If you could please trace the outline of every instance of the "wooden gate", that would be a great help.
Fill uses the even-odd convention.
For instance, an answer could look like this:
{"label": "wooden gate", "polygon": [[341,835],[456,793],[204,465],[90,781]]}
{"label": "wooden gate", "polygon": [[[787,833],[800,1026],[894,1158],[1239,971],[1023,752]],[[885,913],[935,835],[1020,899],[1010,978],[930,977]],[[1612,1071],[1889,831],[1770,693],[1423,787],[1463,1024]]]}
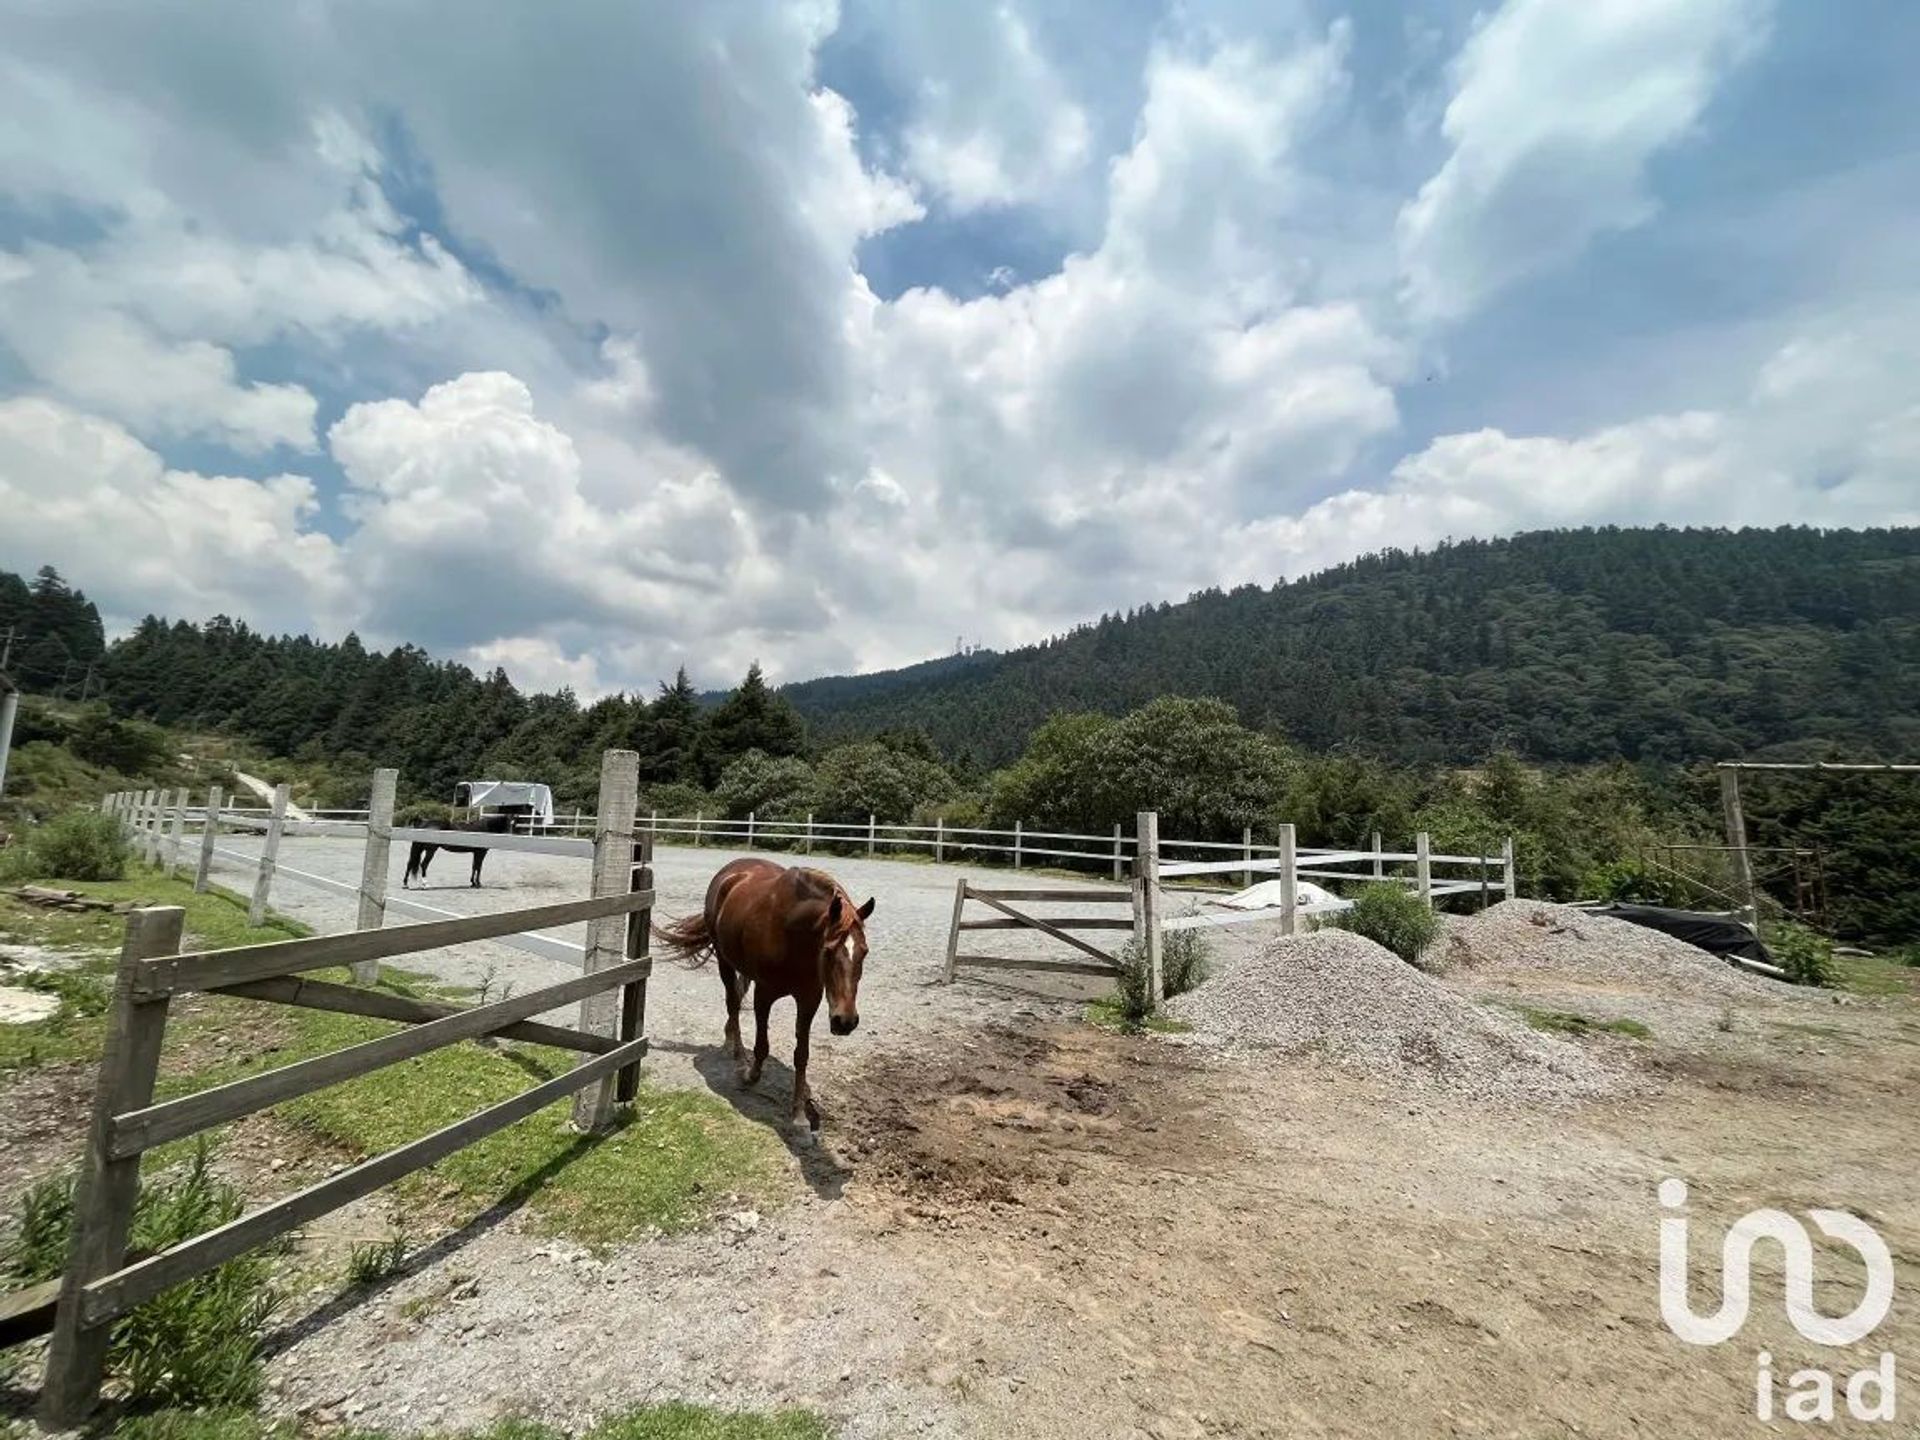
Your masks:
{"label": "wooden gate", "polygon": [[[1005,969],[1091,975],[1112,978],[1122,966],[1118,955],[1079,938],[1073,931],[1135,931],[1139,922],[1136,912],[1123,917],[1071,915],[1043,917],[1015,907],[1026,904],[1124,905],[1137,912],[1135,889],[981,889],[964,878],[957,882],[953,916],[947,948],[944,981],[952,983],[959,968]],[[962,933],[1024,929],[1044,934],[1078,952],[1075,957],[1012,957],[960,952]],[[990,918],[966,918],[967,903],[976,902],[996,913]]]}

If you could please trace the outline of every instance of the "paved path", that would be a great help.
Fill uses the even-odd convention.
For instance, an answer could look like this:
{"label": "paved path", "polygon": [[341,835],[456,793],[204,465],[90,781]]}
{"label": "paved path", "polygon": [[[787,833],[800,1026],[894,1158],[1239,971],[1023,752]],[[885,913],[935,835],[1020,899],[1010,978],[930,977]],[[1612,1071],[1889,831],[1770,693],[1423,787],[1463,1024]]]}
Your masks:
{"label": "paved path", "polygon": [[[271,804],[275,787],[261,778],[236,770],[232,772],[236,780],[264,801]],[[312,820],[313,815],[289,801],[284,812],[287,819],[304,822]]]}

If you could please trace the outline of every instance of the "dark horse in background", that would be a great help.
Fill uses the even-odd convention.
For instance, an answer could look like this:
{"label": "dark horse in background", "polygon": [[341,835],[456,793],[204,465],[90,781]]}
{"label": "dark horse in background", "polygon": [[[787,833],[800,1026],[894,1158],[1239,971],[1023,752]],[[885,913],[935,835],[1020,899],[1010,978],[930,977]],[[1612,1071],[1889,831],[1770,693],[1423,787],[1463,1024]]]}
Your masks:
{"label": "dark horse in background", "polygon": [[[768,859],[748,858],[732,861],[716,873],[707,889],[703,913],[653,930],[671,957],[697,965],[708,952],[715,956],[725,992],[727,1014],[724,1035],[743,1088],[757,1084],[769,1049],[768,1026],[772,1004],[789,995],[797,1007],[790,1123],[818,1130],[821,1118],[806,1081],[810,1026],[823,997],[827,1000],[831,1033],[849,1036],[858,1026],[857,992],[868,948],[863,925],[876,905],[872,898],[856,908],[849,894],[825,872],[803,867],[788,868]],[[750,1066],[743,1052],[738,1012],[751,983],[757,1035]]]}
{"label": "dark horse in background", "polygon": [[[483,847],[465,846],[448,843],[415,840],[411,842],[402,888],[411,888],[417,880],[421,888],[425,888],[428,866],[436,852],[443,849],[455,854],[465,854],[472,857],[470,884],[471,888],[480,888],[482,869],[488,850]],[[515,816],[508,812],[495,812],[471,819],[448,822],[439,828],[456,832],[509,833]]]}

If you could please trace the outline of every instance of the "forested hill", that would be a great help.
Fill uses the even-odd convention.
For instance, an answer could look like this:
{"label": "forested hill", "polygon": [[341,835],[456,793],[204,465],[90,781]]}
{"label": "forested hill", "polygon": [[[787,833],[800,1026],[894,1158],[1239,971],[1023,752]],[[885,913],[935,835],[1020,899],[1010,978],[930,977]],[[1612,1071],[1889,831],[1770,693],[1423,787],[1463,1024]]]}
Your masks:
{"label": "forested hill", "polygon": [[1507,540],[1454,542],[1427,553],[1372,555],[1272,589],[1249,586],[1108,617],[1037,646],[859,677],[835,677],[792,685],[783,691],[822,736],[919,725],[948,753],[995,765],[1016,755],[1036,725],[1060,709],[1121,713],[1164,693],[1227,699],[1250,726],[1274,725],[1308,748],[1351,747],[1408,761],[1474,761],[1503,746],[1535,759],[1688,761],[1784,747],[1907,756],[1920,752],[1920,528],[1862,531],[1607,529],[1532,533]]}

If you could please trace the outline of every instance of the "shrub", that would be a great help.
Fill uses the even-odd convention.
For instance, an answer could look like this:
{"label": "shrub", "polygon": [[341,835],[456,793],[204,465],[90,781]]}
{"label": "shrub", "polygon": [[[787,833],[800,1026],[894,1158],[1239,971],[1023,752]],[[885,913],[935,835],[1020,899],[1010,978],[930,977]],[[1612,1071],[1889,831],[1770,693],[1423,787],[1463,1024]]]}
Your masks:
{"label": "shrub", "polygon": [[1162,933],[1162,973],[1164,998],[1171,998],[1191,990],[1203,982],[1210,972],[1211,949],[1199,930],[1182,930]]}
{"label": "shrub", "polygon": [[1361,888],[1350,909],[1332,917],[1327,923],[1373,940],[1409,963],[1417,963],[1419,957],[1438,937],[1440,925],[1437,915],[1412,892],[1391,884],[1372,884]]}
{"label": "shrub", "polygon": [[130,850],[116,819],[98,812],[75,810],[60,816],[30,831],[7,856],[5,871],[11,877],[87,881],[124,879]]}
{"label": "shrub", "polygon": [[[1210,970],[1211,949],[1199,931],[1162,932],[1162,998],[1171,998],[1193,989],[1207,978]],[[1136,1029],[1144,1025],[1155,1008],[1151,1001],[1151,984],[1147,959],[1136,941],[1129,940],[1121,951],[1116,997],[1120,1019],[1126,1028]]]}
{"label": "shrub", "polygon": [[1772,928],[1768,940],[1768,947],[1774,958],[1794,984],[1828,986],[1833,978],[1833,946],[1831,941],[1808,927],[1792,922],[1782,922]]}
{"label": "shrub", "polygon": [[1155,1009],[1151,991],[1151,979],[1146,958],[1136,943],[1130,942],[1121,952],[1116,994],[1120,1021],[1124,1029],[1135,1030],[1142,1028]]}
{"label": "shrub", "polygon": [[[279,1304],[266,1251],[257,1251],[171,1289],[133,1311],[115,1326],[110,1354],[112,1367],[125,1381],[132,1399],[145,1404],[251,1406],[261,1388],[260,1349],[267,1324]],[[136,1206],[131,1245],[136,1252],[162,1250],[239,1217],[245,1206],[237,1189],[211,1172],[208,1148],[202,1143],[181,1171],[155,1182],[144,1179]],[[19,1202],[18,1228],[4,1251],[5,1270],[20,1284],[53,1278],[64,1264],[72,1220],[74,1181],[71,1174],[49,1178],[30,1188]]]}

